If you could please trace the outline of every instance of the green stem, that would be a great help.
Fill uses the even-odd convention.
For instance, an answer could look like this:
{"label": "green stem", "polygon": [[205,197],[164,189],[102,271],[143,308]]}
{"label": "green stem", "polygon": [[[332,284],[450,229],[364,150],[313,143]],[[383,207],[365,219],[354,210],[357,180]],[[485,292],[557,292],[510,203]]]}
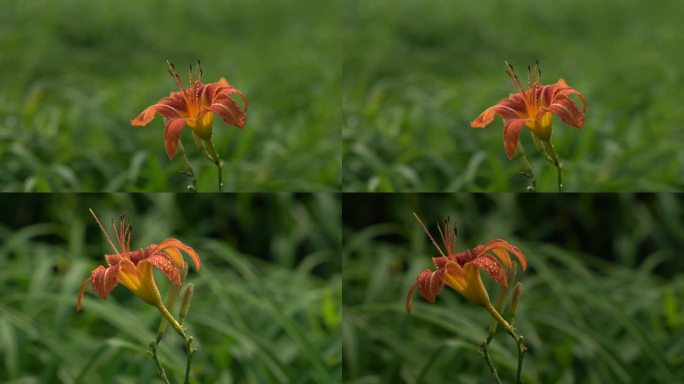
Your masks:
{"label": "green stem", "polygon": [[220,193],[222,191],[223,183],[222,176],[223,164],[216,150],[211,138],[205,141],[205,147],[209,156],[209,158],[214,164],[217,168],[218,174],[218,189]]}
{"label": "green stem", "polygon": [[[486,339],[480,346],[480,352],[484,357],[490,369],[492,375],[497,383],[501,383],[498,373],[489,354],[488,350],[488,346],[495,334],[497,329],[498,324],[497,320],[493,318],[488,329],[488,334]],[[499,313],[502,312],[506,302],[506,298],[508,293],[508,287],[502,286],[497,294],[495,301],[495,307]]]}
{"label": "green stem", "polygon": [[490,369],[490,371],[497,384],[502,384],[502,382],[488,352],[487,345],[488,347],[488,342],[483,342],[480,346],[480,350],[484,357]]}
{"label": "green stem", "polygon": [[529,184],[526,189],[529,192],[536,192],[536,180],[530,164],[526,157],[524,148],[518,140],[517,147],[518,158],[519,157],[523,163],[524,168],[521,174],[528,178]]}
{"label": "green stem", "polygon": [[[158,373],[163,380],[166,384],[170,384],[169,380],[163,367],[159,359],[157,352],[157,348],[167,328],[168,323],[166,319],[162,318],[156,336],[155,340],[148,345],[148,351],[152,357],[154,361],[157,368]],[[173,308],[175,304],[175,301],[180,290],[180,286],[172,285],[171,290],[167,299],[166,307]]]}
{"label": "green stem", "polygon": [[191,163],[190,162],[182,143],[179,138],[178,147],[177,151],[180,155],[183,162],[186,168],[184,173],[190,180],[190,184],[186,187],[188,191],[196,192],[196,179],[194,171]]}
{"label": "green stem", "polygon": [[557,169],[557,173],[558,191],[562,193],[562,165],[552,143],[549,138],[549,140],[544,140],[543,142],[546,153],[550,156],[550,160]]}
{"label": "green stem", "polygon": [[188,336],[183,327],[173,316],[164,305],[160,303],[157,307],[160,312],[169,323],[176,331],[186,342],[187,354],[187,361],[186,366],[185,379],[184,383],[189,384],[189,377],[192,358],[196,350],[195,346],[193,344],[193,340],[194,340],[192,336]]}
{"label": "green stem", "polygon": [[514,340],[516,342],[518,349],[518,360],[516,378],[516,384],[521,384],[522,368],[523,363],[524,355],[527,349],[524,343],[524,338],[516,333],[514,329],[500,314],[489,302],[486,308],[494,318]]}
{"label": "green stem", "polygon": [[[182,327],[187,314],[194,289],[192,282],[186,288],[182,304],[180,309],[179,316],[179,322]],[[186,366],[185,383],[188,384],[189,380],[190,369],[192,361],[196,348],[192,344],[192,337],[190,337],[190,340],[187,345],[187,355]]]}

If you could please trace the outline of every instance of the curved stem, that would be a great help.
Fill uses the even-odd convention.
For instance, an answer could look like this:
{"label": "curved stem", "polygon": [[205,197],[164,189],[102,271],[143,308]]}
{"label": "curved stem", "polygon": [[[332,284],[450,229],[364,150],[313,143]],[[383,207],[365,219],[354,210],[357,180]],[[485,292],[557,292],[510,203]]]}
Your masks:
{"label": "curved stem", "polygon": [[192,361],[192,357],[197,350],[193,344],[193,337],[188,335],[183,327],[173,316],[164,305],[160,303],[157,307],[160,312],[169,323],[176,331],[186,342],[187,354],[187,361],[186,366],[185,379],[184,383],[189,384],[189,379],[190,369]]}
{"label": "curved stem", "polygon": [[488,352],[488,344],[491,339],[480,344],[480,350],[484,357],[490,369],[490,371],[497,384],[502,384],[502,382]]}
{"label": "curved stem", "polygon": [[523,363],[524,355],[527,349],[524,343],[524,338],[516,333],[514,329],[500,314],[489,302],[486,308],[494,318],[514,340],[516,342],[518,349],[518,360],[516,378],[516,384],[521,384],[522,368]]}
{"label": "curved stem", "polygon": [[536,192],[536,180],[530,164],[526,157],[524,148],[518,140],[517,147],[518,158],[519,157],[523,163],[524,169],[520,173],[528,178],[529,184],[526,189],[529,192]]}
{"label": "curved stem", "polygon": [[549,140],[542,141],[546,152],[549,156],[551,161],[557,169],[557,173],[558,191],[562,193],[562,165],[551,141]]}
{"label": "curved stem", "polygon": [[186,168],[183,172],[190,180],[190,184],[186,187],[188,191],[196,192],[196,179],[194,171],[192,166],[187,155],[181,140],[179,139],[177,152],[181,155],[181,158]]}
{"label": "curved stem", "polygon": [[[170,384],[169,380],[163,367],[159,359],[157,352],[157,348],[167,328],[168,322],[164,317],[160,323],[155,340],[148,345],[148,351],[152,357],[154,361],[157,368],[158,373],[163,380],[166,384]],[[172,309],[174,308],[176,298],[180,290],[180,286],[172,285],[172,287],[167,300],[166,306]]]}
{"label": "curved stem", "polygon": [[218,173],[218,188],[219,192],[222,192],[223,183],[222,176],[223,162],[221,161],[213,143],[213,141],[211,138],[205,141],[205,146],[209,155],[210,160],[216,165]]}

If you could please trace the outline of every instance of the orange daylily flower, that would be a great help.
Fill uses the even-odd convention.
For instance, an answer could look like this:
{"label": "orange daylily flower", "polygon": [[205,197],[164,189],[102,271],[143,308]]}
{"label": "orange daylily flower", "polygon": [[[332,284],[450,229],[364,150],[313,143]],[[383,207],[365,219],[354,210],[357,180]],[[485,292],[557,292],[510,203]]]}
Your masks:
{"label": "orange daylily flower", "polygon": [[456,246],[457,228],[453,226],[453,232],[449,232],[450,222],[449,217],[445,220],[443,229],[437,226],[446,251],[445,254],[420,219],[414,214],[426,233],[441,255],[441,256],[431,258],[436,270],[426,269],[417,276],[417,281],[409,290],[406,303],[406,310],[410,315],[414,290],[418,288],[420,296],[430,303],[434,303],[438,294],[446,284],[470,301],[481,306],[487,306],[490,302],[489,296],[485,288],[480,275],[480,269],[488,274],[500,286],[508,287],[508,282],[503,266],[511,269],[512,263],[509,252],[516,256],[523,270],[527,268],[527,261],[521,250],[504,240],[500,239],[493,240],[483,245],[478,245],[471,251],[456,252]]}
{"label": "orange daylily flower", "polygon": [[92,213],[116,254],[105,255],[108,267],[99,265],[82,284],[78,292],[77,305],[77,311],[81,308],[84,294],[88,283],[92,283],[93,291],[106,300],[118,283],[122,284],[145,302],[158,307],[163,306],[161,297],[152,274],[152,266],[158,268],[174,285],[181,285],[181,271],[186,267],[181,252],[182,251],[191,257],[197,271],[200,266],[200,257],[194,250],[177,239],[169,238],[140,250],[130,251],[130,243],[132,231],[132,227],[125,224],[124,215],[121,216],[118,229],[113,225],[117,241],[121,250],[119,251],[109,237],[94,213]]}
{"label": "orange daylily flower", "polygon": [[[585,100],[581,93],[568,86],[564,80],[560,79],[555,84],[542,86],[538,83],[541,73],[537,62],[533,73],[528,66],[528,88],[523,90],[521,82],[510,64],[506,62],[506,70],[519,92],[514,94],[510,94],[508,98],[500,100],[497,104],[487,109],[469,124],[474,128],[483,128],[490,124],[498,113],[504,120],[504,146],[507,155],[511,160],[515,152],[521,129],[524,126],[528,127],[536,137],[543,141],[548,141],[551,135],[552,115],[556,114],[566,123],[580,129],[583,124],[587,108]],[[581,112],[568,96],[577,95],[582,103],[583,108]]]}
{"label": "orange daylily flower", "polygon": [[[213,132],[213,117],[214,113],[218,114],[225,123],[241,128],[245,125],[248,108],[248,101],[243,93],[230,85],[225,78],[221,77],[219,81],[214,83],[204,84],[200,81],[202,75],[199,60],[195,68],[190,67],[189,76],[189,88],[185,88],[173,64],[168,63],[168,70],[180,91],[170,93],[169,97],[162,98],[159,102],[147,108],[130,123],[134,126],[144,126],[151,122],[157,113],[166,119],[164,132],[165,146],[169,159],[174,157],[183,127],[187,125],[192,129],[194,135],[203,140],[209,140]],[[236,101],[230,98],[231,94],[238,94],[242,100],[244,110],[240,108]]]}

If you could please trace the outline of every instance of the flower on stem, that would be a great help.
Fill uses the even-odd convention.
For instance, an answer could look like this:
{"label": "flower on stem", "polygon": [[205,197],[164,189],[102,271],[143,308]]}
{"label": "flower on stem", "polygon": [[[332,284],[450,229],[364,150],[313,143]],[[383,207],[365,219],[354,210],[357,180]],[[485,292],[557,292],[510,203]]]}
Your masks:
{"label": "flower on stem", "polygon": [[[527,89],[523,89],[519,78],[510,64],[506,62],[506,70],[519,92],[514,94],[510,94],[508,98],[500,100],[497,104],[487,109],[469,124],[474,128],[483,128],[490,124],[498,113],[504,120],[504,147],[509,160],[513,157],[522,127],[527,126],[537,138],[545,142],[550,139],[552,130],[552,115],[556,114],[566,123],[580,129],[585,119],[586,105],[584,98],[581,93],[572,88],[562,79],[551,85],[540,85],[539,80],[541,73],[538,62],[533,71],[528,67]],[[569,97],[571,95],[577,95],[581,101],[583,107],[581,111]]]}
{"label": "flower on stem", "polygon": [[121,216],[118,228],[112,223],[120,251],[114,244],[91,209],[93,215],[115,253],[105,256],[108,267],[100,265],[92,271],[90,275],[82,284],[78,292],[77,309],[80,310],[85,290],[89,282],[93,285],[93,291],[104,299],[107,299],[111,291],[120,283],[148,304],[158,307],[163,306],[161,298],[152,273],[152,266],[157,268],[174,284],[180,286],[182,283],[181,272],[186,266],[181,251],[189,255],[198,271],[200,266],[200,257],[194,250],[177,239],[169,238],[140,250],[130,251],[130,244],[132,229],[131,225],[126,225],[124,215]]}
{"label": "flower on stem", "polygon": [[[164,138],[166,151],[169,158],[174,158],[183,126],[188,125],[196,137],[204,141],[210,140],[213,132],[213,113],[218,114],[225,123],[241,128],[245,125],[248,108],[248,101],[243,93],[230,85],[222,76],[218,82],[205,84],[200,81],[202,74],[199,61],[197,65],[189,69],[189,87],[185,88],[182,81],[173,64],[168,62],[168,70],[179,89],[146,109],[130,122],[132,126],[144,126],[151,122],[157,113],[165,118]],[[230,96],[234,94],[240,95],[244,110]]]}
{"label": "flower on stem", "polygon": [[406,303],[407,314],[411,312],[413,293],[417,286],[420,296],[430,303],[434,303],[438,294],[443,287],[447,285],[475,304],[486,307],[491,305],[488,294],[483,284],[480,274],[481,269],[500,286],[507,287],[508,283],[505,271],[502,266],[511,269],[512,263],[509,252],[516,256],[523,270],[527,268],[527,261],[521,250],[504,240],[498,239],[493,240],[483,245],[479,245],[472,250],[456,252],[456,246],[457,228],[453,226],[453,232],[449,231],[451,225],[448,217],[445,221],[443,228],[438,226],[438,230],[445,248],[446,253],[439,246],[418,216],[414,215],[441,255],[431,258],[436,270],[426,269],[417,276],[417,281],[409,290]]}

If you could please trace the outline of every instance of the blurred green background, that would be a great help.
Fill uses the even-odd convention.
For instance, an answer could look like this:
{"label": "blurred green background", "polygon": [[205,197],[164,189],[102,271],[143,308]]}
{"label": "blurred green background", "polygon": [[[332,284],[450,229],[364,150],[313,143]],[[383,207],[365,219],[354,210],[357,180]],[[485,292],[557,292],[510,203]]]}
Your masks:
{"label": "blurred green background", "polygon": [[[190,270],[187,280],[196,286],[186,325],[199,343],[199,351],[194,358],[192,374],[195,383],[339,383],[341,375],[341,263],[339,253],[341,238],[339,197],[332,194],[299,195],[283,194],[210,194],[194,195],[154,194],[6,195],[0,200],[0,365],[1,383],[157,383],[154,365],[144,350],[154,337],[160,318],[159,313],[119,285],[105,302],[88,287],[82,312],[76,312],[77,288],[95,266],[105,263],[103,255],[112,251],[87,209],[92,208],[112,235],[110,221],[124,212],[133,226],[132,250],[172,236],[193,247],[201,255],[201,271]],[[170,375],[180,379],[185,369],[184,341],[173,332],[166,332],[159,354]],[[164,297],[168,291],[169,282],[156,270],[156,280]]]}
{"label": "blurred green background", "polygon": [[[561,77],[585,96],[589,109],[582,130],[565,125],[555,116],[553,141],[565,166],[565,185],[567,191],[672,191],[684,189],[684,129],[683,89],[684,41],[681,25],[684,3],[673,0],[654,2],[643,0],[611,1],[509,1],[383,0],[369,1],[351,0],[345,10],[343,48],[343,184],[346,191],[523,191],[526,179],[516,174],[522,167],[519,160],[509,161],[503,150],[502,119],[498,118],[485,130],[473,130],[468,122],[516,89],[504,70],[504,60],[511,62],[523,79],[528,65],[540,60],[543,84],[555,83]],[[555,171],[534,148],[527,128],[520,134],[537,177],[539,191],[556,191]]]}
{"label": "blurred green background", "polygon": [[[247,96],[250,106],[247,123],[242,131],[215,118],[214,136],[217,149],[225,163],[225,191],[326,191],[339,189],[341,160],[340,125],[340,1],[274,0],[237,1],[125,0],[116,2],[77,0],[51,1],[46,0],[0,1],[0,162],[4,168],[0,180],[1,191],[183,191],[186,185],[185,177],[177,173],[183,167],[179,158],[169,162],[164,150],[162,118],[158,118],[145,128],[131,127],[129,120],[176,88],[165,67],[167,58],[181,70],[201,59],[205,82],[215,82],[222,76]],[[186,129],[182,135],[198,176],[199,191],[216,191],[216,172],[214,166],[200,155]]]}
{"label": "blurred green background", "polygon": [[[412,215],[415,211],[436,235],[436,223],[449,215],[459,228],[458,252],[500,237],[520,247],[527,257],[529,268],[518,276],[525,286],[516,321],[529,349],[524,361],[524,383],[673,383],[684,377],[684,261],[680,255],[684,237],[684,196],[673,194],[578,194],[533,196],[528,194],[462,194],[444,195],[422,194],[352,194],[343,196],[343,381],[349,383],[493,383],[484,359],[477,353],[491,318],[482,308],[474,306],[448,287],[440,293],[435,304],[429,304],[415,293],[411,317],[405,313],[405,297],[419,272],[432,266],[430,257],[438,254]],[[507,334],[498,332],[491,346],[491,353],[503,382],[512,382],[517,361],[515,345]],[[496,293],[489,283],[490,297]]]}

